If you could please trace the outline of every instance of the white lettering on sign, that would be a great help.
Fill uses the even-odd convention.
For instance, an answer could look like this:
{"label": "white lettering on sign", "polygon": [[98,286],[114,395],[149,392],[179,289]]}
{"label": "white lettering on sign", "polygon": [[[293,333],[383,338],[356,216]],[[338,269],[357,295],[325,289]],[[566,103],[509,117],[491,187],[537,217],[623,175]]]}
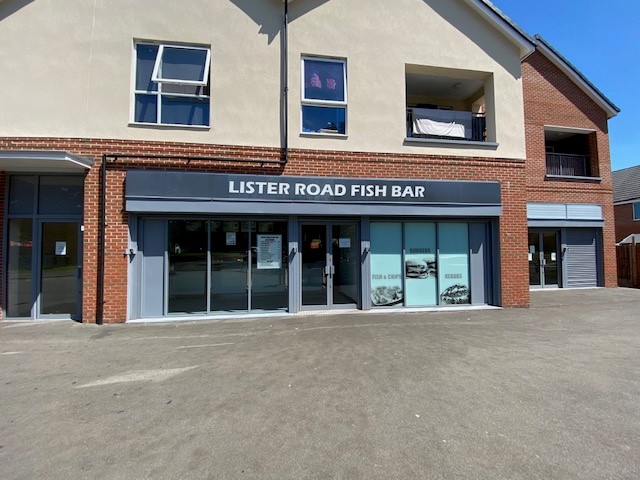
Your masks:
{"label": "white lettering on sign", "polygon": [[392,197],[397,198],[424,198],[426,188],[422,186],[405,186],[393,185],[391,193]]}
{"label": "white lettering on sign", "polygon": [[241,181],[229,180],[228,185],[228,193],[235,195],[260,195],[289,196],[293,188],[293,195],[299,197],[311,196],[316,197],[343,197],[349,195],[355,198],[385,198],[389,196],[393,198],[425,198],[426,187],[418,185],[393,185],[355,184],[348,186],[343,184],[323,183],[296,183],[292,184],[284,182],[250,181]]}
{"label": "white lettering on sign", "polygon": [[289,183],[273,182],[240,181],[237,185],[235,181],[229,181],[229,188],[228,190],[230,194],[246,194],[250,195],[255,193],[259,194],[276,195],[289,195],[290,187]]}

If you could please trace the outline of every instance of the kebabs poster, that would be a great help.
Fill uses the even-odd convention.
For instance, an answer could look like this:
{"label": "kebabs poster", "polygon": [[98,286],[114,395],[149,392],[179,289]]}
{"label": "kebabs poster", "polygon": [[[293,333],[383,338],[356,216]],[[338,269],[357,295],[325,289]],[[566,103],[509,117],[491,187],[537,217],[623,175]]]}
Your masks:
{"label": "kebabs poster", "polygon": [[455,304],[470,304],[469,273],[469,226],[465,223],[440,223],[439,228],[439,268],[438,275],[440,291],[440,305]]}

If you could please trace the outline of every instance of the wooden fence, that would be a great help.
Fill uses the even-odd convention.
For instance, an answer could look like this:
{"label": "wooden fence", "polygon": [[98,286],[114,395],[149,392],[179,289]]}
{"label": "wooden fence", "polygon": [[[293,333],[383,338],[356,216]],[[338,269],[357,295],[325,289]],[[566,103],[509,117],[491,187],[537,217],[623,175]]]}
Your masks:
{"label": "wooden fence", "polygon": [[624,244],[616,247],[617,259],[618,285],[624,287],[631,287],[640,288],[640,244]]}

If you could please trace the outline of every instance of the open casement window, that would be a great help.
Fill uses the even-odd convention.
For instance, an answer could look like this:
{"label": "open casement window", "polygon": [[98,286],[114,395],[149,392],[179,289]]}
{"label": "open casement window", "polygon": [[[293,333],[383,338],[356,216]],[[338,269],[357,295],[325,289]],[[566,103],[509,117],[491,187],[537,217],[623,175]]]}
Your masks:
{"label": "open casement window", "polygon": [[210,49],[199,47],[191,47],[160,45],[153,70],[152,81],[159,83],[164,83],[188,85],[197,85],[204,86],[207,84],[210,61]]}
{"label": "open casement window", "polygon": [[302,133],[332,135],[346,135],[347,109],[347,84],[346,61],[339,59],[331,59],[312,57],[302,57],[302,84],[301,129]]}
{"label": "open casement window", "polygon": [[210,89],[209,85],[210,49],[205,47],[136,43],[135,51],[134,119],[134,123],[158,125],[193,126],[207,127],[210,123]]}

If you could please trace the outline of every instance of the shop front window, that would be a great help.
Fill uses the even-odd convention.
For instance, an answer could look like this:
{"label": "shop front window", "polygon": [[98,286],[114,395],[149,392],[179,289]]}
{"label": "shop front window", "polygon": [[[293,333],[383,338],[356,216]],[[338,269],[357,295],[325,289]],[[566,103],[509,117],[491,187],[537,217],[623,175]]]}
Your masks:
{"label": "shop front window", "polygon": [[[169,314],[199,314],[264,310],[269,311],[287,309],[289,301],[288,288],[287,237],[287,221],[254,221],[238,219],[190,220],[168,219],[167,258],[164,268],[168,270],[168,282],[165,288],[164,306],[159,309]],[[149,235],[157,235],[156,231],[149,229]],[[152,242],[150,237],[145,242]]]}
{"label": "shop front window", "polygon": [[469,259],[469,242],[468,223],[444,223],[439,225],[438,240],[439,246],[438,265],[439,295],[440,305],[470,304]]}
{"label": "shop front window", "polygon": [[436,258],[436,223],[406,223],[405,230],[404,248],[405,252],[405,274],[406,306],[430,306],[438,304],[438,293],[437,276],[438,272]]}
{"label": "shop front window", "polygon": [[402,223],[371,223],[370,229],[371,251],[371,299],[374,307],[403,305],[404,299],[402,258]]}
{"label": "shop front window", "polygon": [[206,296],[207,251],[206,222],[197,221],[170,220],[169,225],[169,243],[168,247],[169,267],[169,288],[168,309],[169,313],[186,313],[207,312]]}
{"label": "shop front window", "polygon": [[371,300],[374,307],[396,306],[421,307],[440,305],[470,304],[469,261],[469,223],[405,222],[372,222],[371,227]]}

